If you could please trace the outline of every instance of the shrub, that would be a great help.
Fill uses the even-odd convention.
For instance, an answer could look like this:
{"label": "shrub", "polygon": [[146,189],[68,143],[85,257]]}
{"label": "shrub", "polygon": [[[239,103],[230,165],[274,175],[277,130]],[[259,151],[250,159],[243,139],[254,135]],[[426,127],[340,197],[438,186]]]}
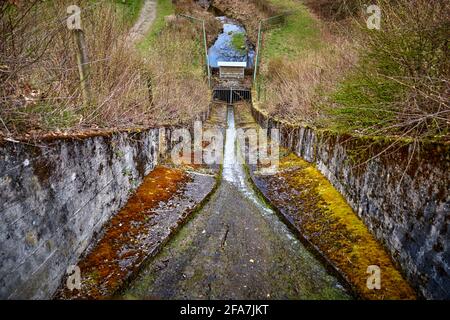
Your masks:
{"label": "shrub", "polygon": [[[171,28],[164,31],[158,38],[158,45],[149,48],[147,62],[149,66],[151,82],[152,102],[153,109],[158,118],[161,123],[174,124],[185,123],[201,112],[205,111],[210,101],[210,97],[209,90],[204,75],[204,54],[200,39],[201,35],[200,30],[184,27],[175,29]],[[183,24],[190,24],[187,20]]]}
{"label": "shrub", "polygon": [[2,103],[0,114],[2,125],[0,129],[5,133],[20,133],[32,130],[59,130],[71,128],[94,127],[119,127],[144,124],[145,115],[149,112],[149,98],[144,64],[135,50],[124,41],[128,28],[113,3],[84,1],[78,3],[82,11],[82,26],[86,37],[90,66],[89,80],[91,88],[92,100],[88,108],[83,108],[76,58],[76,47],[72,33],[66,26],[66,8],[73,3],[67,0],[46,2],[25,2],[17,7],[5,2],[1,3],[0,30],[0,54],[2,66],[0,92]]}
{"label": "shrub", "polygon": [[306,0],[305,4],[321,17],[328,20],[341,20],[356,16],[362,11],[363,5],[367,4],[372,2],[365,0]]}
{"label": "shrub", "polygon": [[265,81],[265,91],[263,99],[263,105],[271,115],[293,122],[298,122],[314,124],[320,119],[323,112],[321,106],[324,102],[324,92],[329,92],[335,87],[337,82],[342,80],[343,76],[354,63],[356,58],[349,43],[344,41],[332,42],[328,48],[324,48],[319,51],[309,51],[300,56],[290,59],[276,58],[269,61]]}
{"label": "shrub", "polygon": [[450,96],[449,73],[450,69],[448,29],[450,31],[450,4],[444,0],[433,1],[419,0],[410,1],[406,0],[388,1],[382,0],[378,2],[382,10],[382,19],[381,30],[368,30],[363,21],[359,26],[359,37],[361,62],[358,69],[348,78],[334,95],[334,100],[338,105],[332,112],[339,127],[354,129],[361,122],[362,114],[369,125],[361,128],[364,132],[396,134],[426,138],[445,136],[449,134],[450,114],[449,100]]}
{"label": "shrub", "polygon": [[[76,59],[76,45],[71,31],[66,27],[67,7],[73,3],[69,0],[22,2],[20,7],[5,1],[0,2],[0,97],[1,101],[0,116],[0,133],[9,135],[27,133],[31,131],[78,130],[86,128],[126,128],[159,125],[165,122],[184,121],[207,107],[209,94],[205,84],[200,58],[205,54],[198,51],[200,41],[193,36],[202,34],[194,27],[186,25],[180,30],[163,31],[166,27],[159,29],[157,37],[162,34],[158,47],[142,53],[127,41],[130,24],[123,16],[136,17],[139,1],[128,2],[129,8],[114,1],[78,1],[78,5],[82,10],[82,24],[86,39],[90,63],[89,78],[92,98],[88,107],[83,105]],[[190,99],[178,99],[177,95],[186,96]]]}

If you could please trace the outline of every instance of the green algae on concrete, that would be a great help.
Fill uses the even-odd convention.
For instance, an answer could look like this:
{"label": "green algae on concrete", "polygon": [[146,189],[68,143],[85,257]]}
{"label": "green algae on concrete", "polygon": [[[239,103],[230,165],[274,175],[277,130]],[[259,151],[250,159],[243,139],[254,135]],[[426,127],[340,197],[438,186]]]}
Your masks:
{"label": "green algae on concrete", "polygon": [[[267,199],[314,248],[345,277],[356,294],[363,299],[416,299],[415,293],[394,264],[386,251],[374,237],[341,195],[323,175],[311,164],[302,159],[287,149],[280,148],[279,172],[271,176],[260,176],[253,172],[253,177],[258,188]],[[381,270],[381,289],[369,289],[366,284],[370,275],[367,271],[370,265],[378,265]],[[245,123],[249,126],[249,115],[252,111],[248,108],[240,107],[237,114],[237,119],[246,119]]]}
{"label": "green algae on concrete", "polygon": [[[353,211],[340,194],[322,174],[311,164],[291,153],[285,151],[285,155],[280,161],[279,172],[274,176],[257,178],[259,186],[265,190],[264,194],[273,204],[294,221],[295,226],[303,236],[320,250],[323,255],[341,271],[348,280],[357,294],[364,299],[415,299],[415,293],[393,263],[385,250],[376,240],[364,224]],[[381,289],[370,289],[367,284],[369,276],[368,267],[375,265],[381,269]]]}

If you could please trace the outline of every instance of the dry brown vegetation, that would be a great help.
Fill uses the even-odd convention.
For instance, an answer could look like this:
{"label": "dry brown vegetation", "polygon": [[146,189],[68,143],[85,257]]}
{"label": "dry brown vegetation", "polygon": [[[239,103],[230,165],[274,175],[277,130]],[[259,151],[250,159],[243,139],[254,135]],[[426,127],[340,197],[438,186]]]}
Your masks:
{"label": "dry brown vegetation", "polygon": [[353,16],[357,15],[362,9],[364,4],[372,4],[372,1],[354,0],[305,0],[304,3],[322,18],[333,21],[346,19]]}
{"label": "dry brown vegetation", "polygon": [[164,123],[175,123],[186,122],[190,120],[197,114],[205,110],[210,102],[210,96],[208,86],[204,78],[204,50],[201,44],[200,33],[196,26],[191,25],[189,29],[190,22],[181,20],[163,32],[158,39],[158,44],[149,48],[146,60],[149,66],[151,82],[152,102],[155,107],[155,116]]}
{"label": "dry brown vegetation", "polygon": [[326,24],[315,17],[302,5],[292,1],[264,0],[278,5],[278,13],[289,10],[293,14],[287,17],[286,21],[279,26],[269,27],[264,36],[264,42],[262,50],[263,58],[260,78],[257,85],[262,105],[270,115],[294,123],[306,123],[313,124],[324,115],[321,105],[325,102],[326,97],[324,93],[333,90],[339,82],[343,80],[344,75],[356,64],[357,56],[355,49],[355,43],[333,30],[334,24]]}
{"label": "dry brown vegetation", "polygon": [[175,14],[183,14],[192,16],[205,21],[205,26],[208,46],[212,45],[216,39],[222,28],[221,24],[216,18],[213,13],[210,12],[200,5],[200,2],[195,0],[175,0]]}
{"label": "dry brown vegetation", "polygon": [[0,112],[2,123],[1,130],[5,133],[20,133],[32,130],[53,130],[91,126],[127,126],[136,119],[144,119],[150,108],[144,66],[140,57],[124,42],[127,26],[109,3],[82,1],[82,25],[86,36],[90,65],[90,79],[92,99],[89,108],[83,108],[76,59],[76,47],[73,36],[66,26],[66,9],[72,2],[68,1],[24,3],[21,7],[15,7],[3,2],[1,10],[1,63],[2,68],[0,92],[3,106]]}
{"label": "dry brown vegetation", "polygon": [[[158,48],[143,52],[124,41],[131,26],[114,2],[102,0],[96,1],[81,0],[76,3],[82,10],[82,25],[86,38],[90,64],[89,77],[92,98],[88,107],[83,107],[76,57],[76,46],[72,32],[67,27],[66,20],[68,16],[66,9],[74,1],[63,0],[59,1],[22,1],[18,6],[8,1],[0,1],[0,135],[8,136],[53,131],[76,131],[95,128],[115,128],[146,127],[169,123],[180,123],[208,107],[209,93],[202,73],[201,58],[197,58],[198,30],[185,23],[183,33],[173,28],[169,31],[163,30]],[[192,64],[192,59],[200,61],[188,71],[183,64]]]}

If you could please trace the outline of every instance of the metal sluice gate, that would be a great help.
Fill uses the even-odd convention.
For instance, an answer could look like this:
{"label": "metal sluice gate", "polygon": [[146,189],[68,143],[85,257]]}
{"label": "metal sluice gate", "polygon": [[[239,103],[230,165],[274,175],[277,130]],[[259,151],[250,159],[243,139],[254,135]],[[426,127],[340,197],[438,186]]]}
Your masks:
{"label": "metal sluice gate", "polygon": [[234,102],[243,101],[247,101],[251,102],[251,91],[248,89],[243,89],[223,88],[213,89],[213,100],[216,101],[222,101],[227,103],[228,104],[233,104]]}

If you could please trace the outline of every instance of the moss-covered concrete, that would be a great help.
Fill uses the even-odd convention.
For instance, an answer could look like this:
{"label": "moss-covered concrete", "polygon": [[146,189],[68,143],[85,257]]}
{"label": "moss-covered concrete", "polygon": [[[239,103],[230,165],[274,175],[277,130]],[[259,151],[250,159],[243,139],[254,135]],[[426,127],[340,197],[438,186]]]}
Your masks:
{"label": "moss-covered concrete", "polygon": [[[234,132],[233,117],[229,116],[229,126],[225,148],[225,160],[223,165],[222,182],[210,200],[166,247],[148,265],[139,276],[124,293],[124,297],[130,299],[295,299],[346,299],[351,298],[335,277],[303,246],[265,203],[260,200],[248,184],[242,164],[238,161],[231,161],[237,144]],[[256,126],[252,118],[239,113],[236,119],[237,127]]]}
{"label": "moss-covered concrete", "polygon": [[388,251],[391,257],[400,267],[419,296],[431,299],[450,299],[450,268],[448,239],[450,230],[448,226],[450,209],[449,191],[450,179],[450,146],[447,142],[429,141],[413,141],[409,138],[365,136],[315,128],[304,125],[293,125],[287,122],[271,118],[259,108],[256,100],[250,109],[256,121],[264,128],[280,128],[281,144],[310,163],[314,163],[318,169],[344,197],[349,204],[377,239]]}
{"label": "moss-covered concrete", "polygon": [[[279,172],[273,176],[256,176],[257,185],[262,189],[266,197],[284,214],[288,216],[303,237],[314,244],[326,258],[340,270],[348,280],[356,293],[363,299],[415,299],[415,293],[404,279],[382,246],[377,241],[340,194],[314,166],[291,153],[285,151],[285,155],[281,158]],[[367,268],[372,265],[378,265],[381,270],[381,289],[368,289],[367,284],[368,275]]]}
{"label": "moss-covered concrete", "polygon": [[115,292],[125,285],[130,278],[134,276],[146,259],[157,253],[167,241],[186,220],[195,209],[212,190],[215,183],[214,178],[209,176],[190,174],[181,169],[158,166],[146,177],[141,185],[123,208],[107,223],[99,240],[78,264],[81,271],[81,290],[69,290],[63,281],[61,289],[57,295],[57,299],[98,299],[111,298]]}

